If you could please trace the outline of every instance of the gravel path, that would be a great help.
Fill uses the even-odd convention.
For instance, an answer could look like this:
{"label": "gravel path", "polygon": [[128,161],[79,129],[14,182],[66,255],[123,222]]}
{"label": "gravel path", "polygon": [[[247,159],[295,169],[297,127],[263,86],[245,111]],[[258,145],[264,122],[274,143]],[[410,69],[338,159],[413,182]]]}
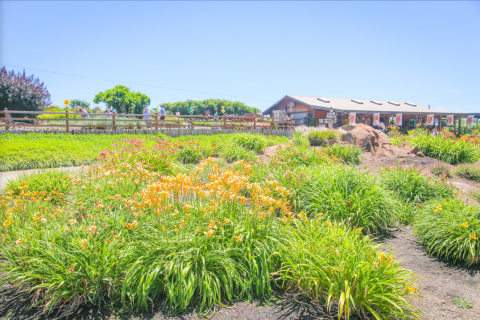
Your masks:
{"label": "gravel path", "polygon": [[61,170],[69,170],[74,171],[79,170],[83,167],[80,166],[76,167],[66,167],[58,168],[38,169],[24,170],[12,171],[0,172],[0,191],[2,190],[4,186],[10,179],[14,179],[21,175],[21,174],[26,173],[30,174],[39,171]]}

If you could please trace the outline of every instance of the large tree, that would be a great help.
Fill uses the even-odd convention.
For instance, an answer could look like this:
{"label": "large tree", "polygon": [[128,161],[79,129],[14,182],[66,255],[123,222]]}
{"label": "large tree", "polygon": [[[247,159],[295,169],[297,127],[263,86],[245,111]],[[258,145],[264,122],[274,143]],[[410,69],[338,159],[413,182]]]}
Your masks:
{"label": "large tree", "polygon": [[236,114],[238,115],[260,113],[259,109],[252,107],[250,107],[241,102],[235,101],[216,99],[208,99],[201,101],[188,100],[184,102],[164,103],[165,109],[173,113],[178,112],[183,115],[188,115],[191,107],[193,107],[193,115],[204,115],[206,110],[209,110],[212,115],[216,112],[220,115],[222,115],[221,110],[224,105],[225,112],[231,115]]}
{"label": "large tree", "polygon": [[139,92],[130,91],[128,87],[122,85],[118,85],[113,88],[100,93],[96,95],[93,101],[95,103],[104,102],[108,106],[116,109],[118,113],[124,113],[128,112],[137,113],[142,113],[143,109],[149,105],[151,101],[149,97]]}
{"label": "large tree", "polygon": [[27,111],[37,111],[42,110],[51,104],[50,95],[43,82],[41,82],[39,78],[35,78],[34,75],[26,76],[25,70],[21,73],[15,74],[14,70],[8,72],[4,66],[0,70],[0,110],[4,110],[6,108],[10,110]]}

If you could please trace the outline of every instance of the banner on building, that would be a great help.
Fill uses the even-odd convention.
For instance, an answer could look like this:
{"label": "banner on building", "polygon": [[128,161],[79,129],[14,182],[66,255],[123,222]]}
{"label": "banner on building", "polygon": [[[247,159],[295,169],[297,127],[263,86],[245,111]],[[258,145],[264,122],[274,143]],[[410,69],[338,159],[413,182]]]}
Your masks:
{"label": "banner on building", "polygon": [[427,115],[427,120],[426,125],[429,126],[433,126],[434,124],[434,114],[431,114]]}
{"label": "banner on building", "polygon": [[373,116],[373,126],[380,126],[380,113],[374,113]]}
{"label": "banner on building", "polygon": [[473,124],[474,115],[469,115],[468,117],[467,115],[466,126],[472,126]]}
{"label": "banner on building", "polygon": [[448,115],[447,118],[446,125],[449,126],[453,126],[454,116],[452,115]]}
{"label": "banner on building", "polygon": [[355,125],[356,121],[356,112],[353,112],[349,113],[349,125]]}
{"label": "banner on building", "polygon": [[402,126],[402,114],[396,114],[396,116],[395,120],[396,126]]}

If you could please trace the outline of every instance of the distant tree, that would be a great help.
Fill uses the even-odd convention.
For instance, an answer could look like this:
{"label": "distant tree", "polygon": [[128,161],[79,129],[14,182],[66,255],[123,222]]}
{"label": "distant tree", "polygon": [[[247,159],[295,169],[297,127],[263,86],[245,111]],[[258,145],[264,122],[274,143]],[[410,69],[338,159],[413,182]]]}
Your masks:
{"label": "distant tree", "polygon": [[143,113],[144,108],[149,106],[151,102],[151,99],[146,95],[139,92],[131,92],[131,97],[133,101],[133,108],[132,112],[135,114],[139,114]]}
{"label": "distant tree", "polygon": [[34,75],[26,76],[25,70],[21,73],[15,74],[14,70],[8,72],[4,66],[0,70],[0,110],[7,108],[10,110],[29,111],[37,111],[42,110],[51,104],[50,95],[43,82],[41,82],[39,78],[35,78]]}
{"label": "distant tree", "polygon": [[222,107],[224,105],[225,113],[238,115],[259,113],[260,111],[258,108],[250,107],[241,102],[235,101],[216,99],[209,99],[201,101],[188,100],[183,102],[167,103],[163,104],[166,110],[174,114],[179,111],[181,115],[188,115],[191,107],[193,107],[193,115],[204,115],[206,110],[209,110],[211,115],[214,115],[216,111],[220,116]]}
{"label": "distant tree", "polygon": [[70,100],[70,105],[68,106],[72,108],[72,109],[77,107],[84,108],[88,108],[90,107],[90,103],[77,99],[72,99],[74,100]]}

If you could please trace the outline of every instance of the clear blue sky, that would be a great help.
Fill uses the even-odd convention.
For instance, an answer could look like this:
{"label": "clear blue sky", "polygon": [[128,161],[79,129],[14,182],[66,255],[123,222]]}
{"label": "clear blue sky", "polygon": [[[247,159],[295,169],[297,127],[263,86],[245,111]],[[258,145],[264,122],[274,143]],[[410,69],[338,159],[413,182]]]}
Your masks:
{"label": "clear blue sky", "polygon": [[[66,99],[85,99],[90,102],[98,92],[122,83],[152,98],[152,107],[163,102],[183,101],[187,99],[225,98],[240,101],[263,110],[285,95],[307,95],[325,97],[358,98],[410,101],[437,109],[480,112],[480,2],[386,1],[356,2],[271,2],[113,2],[73,1],[33,2],[0,2],[0,64],[26,67],[26,72],[42,78],[51,94],[53,103],[59,105]],[[29,68],[83,76],[88,79],[33,70]],[[200,93],[144,86],[139,84],[206,92]],[[7,66],[7,69],[23,70]]]}

